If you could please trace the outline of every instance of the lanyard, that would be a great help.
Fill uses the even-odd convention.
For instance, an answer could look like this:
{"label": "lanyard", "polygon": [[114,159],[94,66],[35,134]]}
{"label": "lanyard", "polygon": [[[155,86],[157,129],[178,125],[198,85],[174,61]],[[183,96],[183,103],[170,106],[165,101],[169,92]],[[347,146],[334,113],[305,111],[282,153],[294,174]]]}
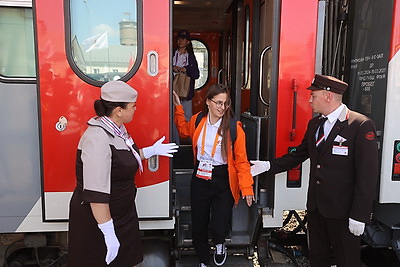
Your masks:
{"label": "lanyard", "polygon": [[[203,133],[202,140],[201,155],[204,155],[205,142],[206,136],[206,128],[207,122],[205,122],[204,127]],[[217,131],[214,141],[213,148],[212,147],[211,157],[214,158],[215,153],[219,135]]]}
{"label": "lanyard", "polygon": [[188,52],[187,52],[184,54],[180,54],[180,53],[177,49],[174,56],[175,60],[175,62],[174,66],[176,66],[178,65],[178,61],[179,57],[184,57],[185,62],[184,60],[183,65],[184,66],[177,66],[179,67],[184,67],[188,65]]}

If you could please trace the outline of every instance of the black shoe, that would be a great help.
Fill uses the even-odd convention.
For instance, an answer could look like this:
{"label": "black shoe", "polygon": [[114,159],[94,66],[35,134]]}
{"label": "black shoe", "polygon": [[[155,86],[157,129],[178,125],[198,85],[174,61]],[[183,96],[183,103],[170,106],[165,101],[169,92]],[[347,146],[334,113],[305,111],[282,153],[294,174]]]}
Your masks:
{"label": "black shoe", "polygon": [[226,250],[225,244],[217,244],[215,248],[214,257],[214,261],[215,265],[220,266],[221,266],[225,263],[227,256],[227,248]]}

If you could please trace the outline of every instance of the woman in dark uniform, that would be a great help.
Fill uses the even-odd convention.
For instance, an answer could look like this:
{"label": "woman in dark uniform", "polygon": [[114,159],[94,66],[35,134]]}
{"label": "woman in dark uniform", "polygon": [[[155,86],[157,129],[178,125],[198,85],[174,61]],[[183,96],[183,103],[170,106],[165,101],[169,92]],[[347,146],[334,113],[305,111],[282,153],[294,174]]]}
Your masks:
{"label": "woman in dark uniform", "polygon": [[68,262],[71,267],[107,266],[130,267],[135,266],[143,260],[143,256],[139,234],[139,224],[135,204],[136,188],[134,182],[134,177],[138,169],[142,169],[141,160],[156,155],[172,157],[177,147],[174,143],[163,144],[164,137],[157,141],[153,146],[139,149],[127,132],[124,123],[129,123],[132,119],[136,109],[137,91],[122,81],[112,81],[103,85],[101,89],[101,99],[95,101],[94,106],[97,116],[89,120],[87,129],[81,138],[78,146],[76,166],[77,185],[70,202]]}

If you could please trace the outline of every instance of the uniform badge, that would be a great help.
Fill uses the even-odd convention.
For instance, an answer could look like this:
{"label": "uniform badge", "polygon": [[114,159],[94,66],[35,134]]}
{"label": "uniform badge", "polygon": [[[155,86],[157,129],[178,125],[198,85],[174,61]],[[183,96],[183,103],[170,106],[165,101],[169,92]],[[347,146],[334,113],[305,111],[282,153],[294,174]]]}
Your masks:
{"label": "uniform badge", "polygon": [[375,133],[373,132],[370,132],[366,133],[365,137],[366,139],[372,141],[370,140],[374,140],[375,136]]}

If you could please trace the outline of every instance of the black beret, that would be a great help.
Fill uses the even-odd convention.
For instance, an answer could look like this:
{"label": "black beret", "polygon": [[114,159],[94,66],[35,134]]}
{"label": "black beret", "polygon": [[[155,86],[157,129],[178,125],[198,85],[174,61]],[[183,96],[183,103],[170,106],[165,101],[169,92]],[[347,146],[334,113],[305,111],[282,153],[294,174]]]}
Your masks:
{"label": "black beret", "polygon": [[331,91],[335,93],[340,94],[342,95],[347,88],[348,84],[334,77],[324,75],[316,74],[315,73],[315,77],[311,84],[312,85],[306,89],[313,90],[324,90]]}
{"label": "black beret", "polygon": [[182,30],[177,33],[177,38],[184,38],[188,40],[191,40],[190,33],[186,30]]}

